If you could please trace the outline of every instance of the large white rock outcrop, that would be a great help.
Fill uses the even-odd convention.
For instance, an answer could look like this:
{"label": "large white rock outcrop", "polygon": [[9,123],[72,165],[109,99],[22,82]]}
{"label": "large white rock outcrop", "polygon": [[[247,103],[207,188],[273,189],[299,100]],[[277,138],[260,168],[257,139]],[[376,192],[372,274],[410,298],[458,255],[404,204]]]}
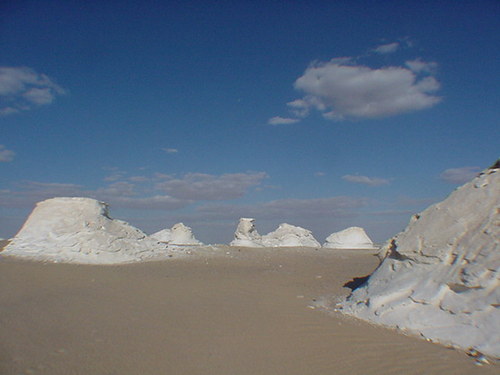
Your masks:
{"label": "large white rock outcrop", "polygon": [[345,249],[374,249],[376,248],[371,240],[366,233],[363,228],[359,227],[351,227],[346,229],[332,234],[326,238],[326,242],[322,246],[326,248]]}
{"label": "large white rock outcrop", "polygon": [[342,311],[363,319],[417,333],[428,339],[466,349],[472,348],[496,358],[500,358],[500,283],[499,279],[500,259],[500,170],[497,164],[470,182],[454,191],[447,199],[414,216],[408,227],[389,241],[384,247],[386,257],[364,286],[357,289],[342,304]]}
{"label": "large white rock outcrop", "polygon": [[267,247],[321,247],[320,243],[313,237],[312,232],[306,229],[288,224],[283,223],[274,231],[262,237],[262,244]]}
{"label": "large white rock outcrop", "polygon": [[161,242],[167,243],[170,245],[189,245],[193,246],[204,245],[195,238],[190,227],[187,226],[182,223],[177,223],[170,229],[165,229],[155,233],[151,235],[151,238],[155,239]]}
{"label": "large white rock outcrop", "polygon": [[123,221],[110,218],[108,212],[108,207],[105,203],[89,198],[53,198],[38,203],[18,233],[5,248],[1,254],[35,259],[65,262],[107,264],[129,262],[167,254],[167,247],[150,238],[140,230]]}
{"label": "large white rock outcrop", "polygon": [[240,220],[234,235],[234,240],[230,244],[230,246],[255,247],[262,247],[261,238],[255,227],[255,219],[251,218],[240,218]]}
{"label": "large white rock outcrop", "polygon": [[241,218],[235,233],[235,239],[229,244],[232,246],[257,247],[322,247],[316,239],[315,239],[310,231],[300,227],[284,223],[279,225],[279,227],[274,231],[262,236],[258,233],[255,227],[255,219],[249,218]]}

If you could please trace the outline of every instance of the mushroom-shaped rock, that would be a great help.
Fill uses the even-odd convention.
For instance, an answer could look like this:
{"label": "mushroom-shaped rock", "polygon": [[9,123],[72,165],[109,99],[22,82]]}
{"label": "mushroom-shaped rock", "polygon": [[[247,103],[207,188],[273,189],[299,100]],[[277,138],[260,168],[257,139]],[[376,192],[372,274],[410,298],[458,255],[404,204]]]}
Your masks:
{"label": "mushroom-shaped rock", "polygon": [[241,217],[234,236],[234,240],[230,244],[230,246],[257,247],[262,247],[261,238],[255,227],[255,219],[251,218],[242,218]]}
{"label": "mushroom-shaped rock", "polygon": [[321,247],[320,243],[313,237],[312,232],[306,229],[285,223],[283,223],[274,231],[262,237],[262,242],[264,246],[269,247]]}
{"label": "mushroom-shaped rock", "polygon": [[186,226],[182,223],[177,223],[171,228],[170,233],[170,240],[169,244],[176,245],[202,245],[202,243],[195,238],[190,227]]}
{"label": "mushroom-shaped rock", "polygon": [[363,286],[355,290],[343,303],[343,311],[366,320],[414,332],[431,340],[467,349],[471,348],[499,359],[500,353],[499,326],[500,322],[500,169],[495,165],[456,190],[445,200],[428,208],[418,215],[414,216],[406,229],[388,241],[384,248],[386,255],[383,261]]}
{"label": "mushroom-shaped rock", "polygon": [[2,254],[15,256],[66,262],[85,263],[119,263],[139,260],[164,253],[167,247],[151,239],[138,229],[123,221],[110,218],[107,204],[88,198],[53,198],[38,203],[18,233],[5,248]]}
{"label": "mushroom-shaped rock", "polygon": [[373,243],[366,233],[363,228],[359,227],[351,227],[346,229],[332,234],[326,238],[326,242],[322,246],[326,248],[345,249],[374,249],[375,247]]}
{"label": "mushroom-shaped rock", "polygon": [[157,232],[151,235],[150,237],[160,242],[168,243],[170,245],[189,245],[194,246],[199,245],[203,245],[203,243],[197,240],[194,236],[191,228],[187,226],[182,223],[177,223],[170,229],[164,229]]}

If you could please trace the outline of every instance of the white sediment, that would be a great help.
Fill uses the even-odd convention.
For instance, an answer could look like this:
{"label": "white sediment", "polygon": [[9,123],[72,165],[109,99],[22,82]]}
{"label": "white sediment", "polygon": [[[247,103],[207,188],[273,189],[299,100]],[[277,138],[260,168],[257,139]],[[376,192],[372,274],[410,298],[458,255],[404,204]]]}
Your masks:
{"label": "white sediment", "polygon": [[333,233],[325,239],[327,240],[322,246],[326,248],[347,249],[372,249],[376,248],[371,240],[366,233],[363,228],[357,227],[351,227],[346,229],[339,232]]}
{"label": "white sediment", "polygon": [[53,198],[38,203],[18,233],[5,248],[1,255],[22,257],[41,260],[76,263],[111,264],[137,261],[153,257],[168,255],[171,251],[167,246],[149,237],[145,233],[123,221],[110,218],[108,212],[108,207],[105,203],[89,198]]}
{"label": "white sediment", "polygon": [[155,233],[151,235],[151,238],[158,240],[158,241],[167,243],[170,245],[185,245],[198,246],[203,244],[195,238],[190,227],[186,226],[182,223],[177,223],[170,229],[165,229]]}
{"label": "white sediment", "polygon": [[445,200],[428,208],[420,214],[414,216],[406,229],[388,241],[382,250],[386,254],[383,262],[371,276],[365,285],[355,290],[341,306],[344,312],[369,321],[414,332],[428,339],[466,349],[471,348],[496,358],[500,358],[500,283],[499,279],[500,259],[500,171],[496,165],[456,190]]}
{"label": "white sediment", "polygon": [[229,244],[232,246],[255,247],[321,247],[320,243],[313,237],[312,232],[306,229],[285,223],[279,225],[279,227],[274,231],[262,236],[258,233],[255,227],[255,219],[249,218],[241,218],[235,233],[235,239]]}

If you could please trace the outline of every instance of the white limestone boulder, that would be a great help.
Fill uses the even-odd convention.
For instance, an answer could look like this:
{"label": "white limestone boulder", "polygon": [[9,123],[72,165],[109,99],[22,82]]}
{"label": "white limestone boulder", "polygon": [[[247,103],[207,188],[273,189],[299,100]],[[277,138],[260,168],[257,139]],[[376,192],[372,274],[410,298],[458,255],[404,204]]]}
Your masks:
{"label": "white limestone boulder", "polygon": [[230,244],[230,246],[255,247],[262,247],[262,239],[255,227],[255,219],[251,218],[240,218],[237,228],[234,235],[234,240]]}
{"label": "white limestone boulder", "polygon": [[161,255],[166,254],[167,250],[166,246],[158,243],[136,228],[123,221],[110,218],[107,204],[89,198],[53,198],[38,203],[20,230],[5,248],[1,255],[23,257],[41,260],[48,260],[61,262],[107,264],[130,262]]}
{"label": "white limestone boulder", "polygon": [[371,240],[366,233],[363,228],[359,227],[350,227],[343,230],[332,234],[326,238],[326,242],[322,246],[326,248],[343,249],[374,249],[376,248]]}
{"label": "white limestone boulder", "polygon": [[267,247],[321,247],[320,243],[313,237],[312,232],[306,229],[285,223],[283,223],[274,231],[266,235],[262,236],[262,244]]}
{"label": "white limestone boulder", "polygon": [[500,359],[500,283],[499,279],[500,259],[500,171],[498,163],[470,182],[457,189],[445,200],[428,208],[419,215],[415,215],[406,229],[387,242],[384,248],[386,254],[384,260],[364,285],[355,290],[341,305],[342,311],[362,319],[416,333],[431,340],[465,349],[472,349]]}
{"label": "white limestone boulder", "polygon": [[197,240],[194,236],[191,228],[187,226],[182,223],[177,223],[170,229],[164,229],[157,232],[151,235],[150,237],[160,242],[168,243],[170,245],[178,245],[185,246],[183,245],[196,246],[203,245],[203,243]]}

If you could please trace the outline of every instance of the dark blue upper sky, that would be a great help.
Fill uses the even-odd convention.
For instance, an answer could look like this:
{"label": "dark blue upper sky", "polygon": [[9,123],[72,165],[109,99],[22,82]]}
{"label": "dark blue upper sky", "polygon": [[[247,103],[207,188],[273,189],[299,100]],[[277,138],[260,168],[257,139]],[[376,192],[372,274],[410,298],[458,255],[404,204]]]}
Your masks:
{"label": "dark blue upper sky", "polygon": [[311,229],[320,242],[330,233],[352,225],[364,226],[375,241],[382,241],[405,227],[410,215],[441,199],[457,186],[499,158],[500,5],[498,1],[189,1],[5,1],[0,6],[0,237],[12,237],[37,201],[54,196],[89,196],[111,203],[111,213],[150,233],[183,220],[203,242],[229,242],[239,216],[255,217],[258,229],[266,233],[283,221]]}

